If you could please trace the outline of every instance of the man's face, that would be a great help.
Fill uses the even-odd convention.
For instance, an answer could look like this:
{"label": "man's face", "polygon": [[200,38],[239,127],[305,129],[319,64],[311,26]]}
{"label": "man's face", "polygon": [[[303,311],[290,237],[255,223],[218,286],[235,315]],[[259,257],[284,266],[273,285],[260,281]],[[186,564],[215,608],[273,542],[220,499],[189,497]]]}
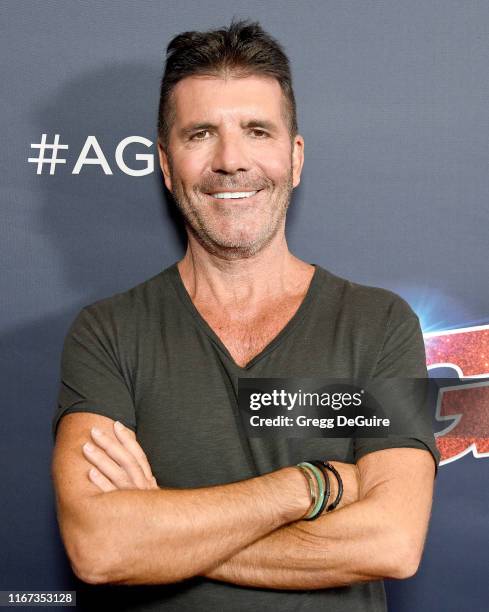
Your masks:
{"label": "man's face", "polygon": [[192,76],[181,80],[173,90],[175,117],[171,128],[167,154],[159,144],[160,163],[167,187],[172,193],[188,225],[206,249],[231,257],[251,256],[266,246],[279,230],[284,231],[286,213],[292,189],[299,184],[303,160],[303,138],[297,135],[292,143],[284,114],[284,100],[281,88],[275,79],[258,76],[225,79],[214,77]]}

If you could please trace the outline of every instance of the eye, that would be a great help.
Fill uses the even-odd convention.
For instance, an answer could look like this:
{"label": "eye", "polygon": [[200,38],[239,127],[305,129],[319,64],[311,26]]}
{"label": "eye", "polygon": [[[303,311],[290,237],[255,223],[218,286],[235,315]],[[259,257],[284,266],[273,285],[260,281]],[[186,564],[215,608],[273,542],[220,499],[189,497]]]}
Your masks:
{"label": "eye", "polygon": [[254,128],[251,130],[254,136],[258,138],[263,138],[268,136],[268,134],[265,130],[258,128]]}
{"label": "eye", "polygon": [[205,130],[201,130],[193,134],[190,139],[193,140],[204,140],[209,131],[208,129],[203,129]]}

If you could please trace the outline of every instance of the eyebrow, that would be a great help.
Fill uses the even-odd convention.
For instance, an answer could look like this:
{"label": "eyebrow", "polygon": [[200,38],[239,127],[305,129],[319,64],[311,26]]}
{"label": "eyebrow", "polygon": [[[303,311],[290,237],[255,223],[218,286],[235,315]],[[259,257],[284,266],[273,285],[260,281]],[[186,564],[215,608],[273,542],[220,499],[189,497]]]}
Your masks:
{"label": "eyebrow", "polygon": [[[179,132],[179,135],[184,138],[189,136],[202,130],[211,129],[218,129],[218,125],[207,122],[200,123],[194,123],[182,128]],[[275,133],[278,129],[276,124],[271,121],[263,119],[253,119],[245,122],[241,122],[241,127],[245,129],[254,128],[262,128]]]}

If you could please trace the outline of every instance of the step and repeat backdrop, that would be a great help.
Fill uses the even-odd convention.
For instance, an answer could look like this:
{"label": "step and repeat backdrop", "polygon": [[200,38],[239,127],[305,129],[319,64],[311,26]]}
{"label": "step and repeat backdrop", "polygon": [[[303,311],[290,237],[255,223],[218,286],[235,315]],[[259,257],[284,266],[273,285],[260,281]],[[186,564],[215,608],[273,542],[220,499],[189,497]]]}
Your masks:
{"label": "step and repeat backdrop", "polygon": [[156,146],[157,111],[166,45],[177,32],[227,26],[233,17],[255,20],[281,42],[291,61],[300,132],[305,138],[305,161],[301,184],[295,191],[287,219],[287,243],[294,254],[353,281],[390,289],[406,299],[422,321],[429,373],[459,380],[441,392],[433,419],[441,459],[429,531],[422,563],[414,578],[386,582],[389,609],[396,612],[483,610],[489,605],[488,550],[489,387],[477,380],[489,375],[489,291],[487,265],[489,254],[489,4],[485,2],[432,1],[418,2],[351,1],[259,2],[185,1],[137,2],[2,2],[0,6],[1,91],[0,328],[1,421],[0,590],[76,590],[77,585],[60,540],[50,472],[52,449],[51,423],[58,392],[61,348],[69,325],[83,306],[138,284],[180,259],[185,251],[185,232],[163,183]]}

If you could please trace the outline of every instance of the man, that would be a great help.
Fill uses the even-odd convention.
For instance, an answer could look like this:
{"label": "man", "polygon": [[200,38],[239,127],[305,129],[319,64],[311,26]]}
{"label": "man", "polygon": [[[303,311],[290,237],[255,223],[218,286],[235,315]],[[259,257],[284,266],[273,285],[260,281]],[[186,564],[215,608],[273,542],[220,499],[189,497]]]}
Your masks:
{"label": "man", "polygon": [[[424,430],[411,437],[344,439],[247,438],[236,407],[239,377],[426,377],[423,342],[416,315],[403,300],[389,291],[354,284],[295,257],[286,247],[285,218],[292,190],[299,184],[303,162],[304,139],[298,134],[289,64],[280,46],[256,24],[238,21],[225,30],[183,33],[171,41],[161,90],[158,150],[164,179],[183,216],[189,243],[184,258],[136,287],[83,308],[69,330],[64,346],[58,410],[52,423],[56,441],[52,467],[61,533],[74,571],[85,583],[131,585],[132,609],[191,610],[386,610],[382,577],[407,578],[418,570],[428,524],[438,455],[432,432]],[[313,521],[303,521],[311,502],[306,479],[295,464],[313,458],[330,460],[343,480],[344,494],[339,507]],[[155,585],[140,591],[136,585]]]}

